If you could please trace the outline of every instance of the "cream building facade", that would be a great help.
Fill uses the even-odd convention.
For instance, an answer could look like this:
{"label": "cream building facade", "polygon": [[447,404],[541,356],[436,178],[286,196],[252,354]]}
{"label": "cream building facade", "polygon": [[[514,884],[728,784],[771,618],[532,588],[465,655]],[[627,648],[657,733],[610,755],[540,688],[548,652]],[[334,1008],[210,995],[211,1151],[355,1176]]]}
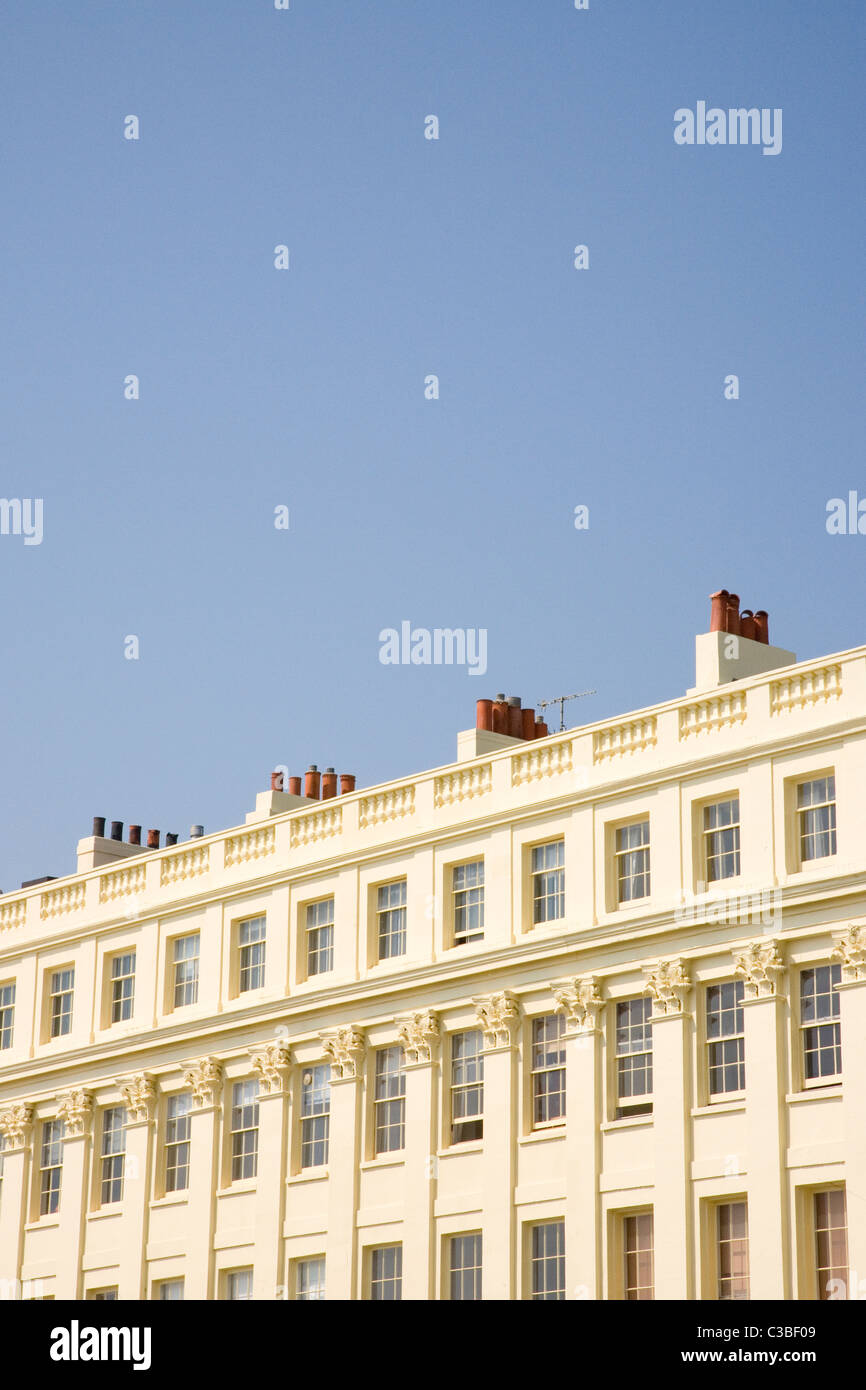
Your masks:
{"label": "cream building facade", "polygon": [[698,684],[688,695],[615,719],[537,738],[501,732],[483,701],[477,729],[458,736],[458,761],[419,775],[323,799],[275,790],[261,794],[244,825],[157,850],[96,837],[80,843],[78,873],[0,897],[0,1277],[6,1297],[220,1299],[828,1298],[866,1294],[866,646],[805,664],[762,641],[725,632],[725,616],[698,640]]}

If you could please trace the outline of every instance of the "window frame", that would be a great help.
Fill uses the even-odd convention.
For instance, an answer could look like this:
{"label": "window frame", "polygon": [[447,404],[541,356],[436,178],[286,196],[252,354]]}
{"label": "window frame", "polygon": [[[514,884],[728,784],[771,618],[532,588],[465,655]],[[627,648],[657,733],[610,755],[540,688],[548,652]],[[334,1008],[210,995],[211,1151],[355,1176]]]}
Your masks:
{"label": "window frame", "polygon": [[[200,930],[175,934],[169,941],[170,959],[169,963],[170,975],[169,992],[169,1013],[194,1006],[199,1002],[201,948],[201,934]],[[178,946],[193,940],[197,943],[195,954],[178,958]],[[181,967],[194,965],[193,978],[187,981],[182,981],[178,978]],[[194,998],[178,1000],[178,990],[185,990],[191,987],[194,992]]]}
{"label": "window frame", "polygon": [[[372,958],[375,966],[406,956],[408,947],[408,880],[406,876],[399,877],[371,885],[371,896],[373,927]],[[382,895],[388,891],[402,888],[402,902],[382,904]],[[395,940],[402,945],[402,949],[389,951],[383,955],[383,943]],[[393,930],[391,919],[402,913],[402,925]],[[386,929],[383,933],[383,919],[387,919]]]}
{"label": "window frame", "polygon": [[[443,1298],[448,1301],[481,1301],[483,1297],[483,1231],[479,1230],[459,1231],[443,1235],[445,1254],[443,1262],[444,1283]],[[462,1265],[456,1268],[454,1262],[455,1242],[471,1241],[476,1243],[477,1247],[475,1263]],[[455,1296],[455,1279],[468,1274],[473,1275],[472,1284],[473,1291],[468,1297],[462,1294]]]}
{"label": "window frame", "polygon": [[[267,949],[267,914],[263,912],[239,919],[234,923],[237,968],[236,983],[236,996],[254,993],[266,987]],[[243,940],[245,929],[260,925],[260,934],[249,940]]]}
{"label": "window frame", "polygon": [[[302,922],[302,943],[303,979],[308,981],[317,979],[321,976],[333,974],[335,966],[335,934],[336,894],[332,892],[301,904]],[[328,920],[318,921],[311,920],[312,914],[330,907],[330,916]],[[325,946],[319,941],[320,934],[325,934]],[[327,963],[319,967],[318,962],[323,957]],[[310,969],[314,959],[317,964],[317,969]]]}
{"label": "window frame", "polygon": [[[841,965],[825,959],[799,964],[797,968],[796,1013],[798,1040],[796,1049],[799,1072],[800,1090],[806,1090],[840,1086],[844,1079],[844,1056],[842,1052],[841,1021],[841,999],[836,985],[841,983]],[[838,1058],[839,1066],[835,1072],[808,1078],[806,1060],[806,1035],[809,1030],[819,1031],[830,1026],[834,1028],[833,1052]],[[806,1021],[803,1016],[804,995],[803,988],[804,976],[810,973],[816,976],[818,971],[826,969],[830,971],[830,990],[816,994],[816,998],[832,997],[835,1001],[836,1010],[833,1014]],[[819,1046],[817,1050],[818,1056],[825,1050]]]}
{"label": "window frame", "polygon": [[[621,1271],[622,1289],[621,1301],[655,1301],[654,1238],[654,1209],[650,1206],[619,1213],[619,1255]],[[631,1283],[629,1279],[629,1256],[636,1255],[639,1261],[641,1254],[645,1254],[649,1252],[651,1271],[651,1283]],[[629,1246],[633,1222],[635,1239],[639,1238],[639,1223],[648,1219],[650,1224],[650,1243],[648,1247],[637,1244]],[[637,1294],[648,1288],[651,1294],[646,1298],[629,1298],[631,1289]]]}
{"label": "window frame", "polygon": [[[524,1301],[564,1301],[566,1297],[566,1264],[565,1215],[524,1221]],[[536,1252],[536,1233],[549,1228],[557,1229],[557,1244],[561,1247],[552,1252],[546,1251]],[[549,1260],[555,1260],[557,1264],[555,1287],[548,1287],[546,1277],[537,1284],[536,1276],[542,1266],[546,1266]]]}
{"label": "window frame", "polygon": [[[17,979],[0,981],[0,1051],[10,1050],[14,1045],[14,1029],[17,988]],[[4,998],[8,991],[11,991],[11,998]]]}
{"label": "window frame", "polygon": [[[107,1025],[112,1026],[131,1021],[134,1015],[135,985],[137,958],[136,946],[113,952],[106,959],[107,981]],[[124,963],[128,964],[126,970],[122,971]]]}
{"label": "window frame", "polygon": [[[384,1158],[405,1152],[406,1089],[405,1052],[400,1043],[389,1043],[376,1048],[373,1055],[371,1097],[372,1101],[371,1129],[373,1158]],[[390,1071],[381,1070],[386,1054],[398,1054],[398,1066]],[[380,1086],[384,1088],[393,1083],[395,1076],[397,1090],[380,1095]],[[388,1142],[380,1148],[380,1134],[388,1136]],[[399,1117],[395,1122],[389,1118],[393,1107]],[[397,1131],[398,1142],[391,1143],[392,1131]]]}
{"label": "window frame", "polygon": [[[331,1063],[321,1060],[298,1067],[298,1079],[299,1091],[297,1113],[298,1117],[297,1146],[297,1172],[304,1173],[320,1170],[324,1173],[328,1169],[330,1154],[331,1076]],[[326,1094],[324,1108],[304,1114],[305,1092],[314,1097],[317,1089]],[[315,1162],[305,1162],[305,1153],[316,1156],[317,1146],[321,1146],[322,1159]],[[327,1073],[324,1082],[317,1087],[316,1074],[319,1070]],[[324,1132],[316,1135],[317,1121],[325,1121],[320,1127]]]}
{"label": "window frame", "polygon": [[[367,1251],[366,1270],[366,1295],[368,1301],[402,1301],[403,1269],[403,1242],[393,1241],[383,1245],[370,1246]],[[381,1279],[376,1278],[376,1264],[378,1256],[386,1256],[392,1252],[396,1252],[395,1270],[393,1274],[384,1273]],[[393,1284],[398,1288],[397,1297],[391,1298],[377,1297],[375,1290],[378,1284],[384,1287]]]}
{"label": "window frame", "polygon": [[126,1128],[128,1119],[126,1109],[122,1104],[104,1106],[99,1113],[99,1170],[96,1207],[117,1206],[123,1202],[125,1187]]}
{"label": "window frame", "polygon": [[[745,1097],[746,1091],[745,1023],[745,983],[741,978],[729,977],[706,981],[703,986],[703,1008],[702,1021],[703,1049],[702,1086],[708,1106]],[[737,1088],[713,1090],[712,1073],[720,1070],[724,1075],[731,1066],[736,1067],[743,1084]],[[710,1019],[717,1012],[722,1019],[733,1012],[735,1025],[739,1016],[739,1030],[710,1035]],[[718,1063],[713,1060],[714,1049],[726,1050],[723,1045],[732,1042],[738,1043],[736,1060]],[[732,988],[734,992],[734,1006],[720,1004],[718,1010],[711,1009],[710,998],[711,992],[718,991],[720,999],[723,991]]]}
{"label": "window frame", "polygon": [[[326,1254],[318,1254],[300,1256],[292,1260],[292,1288],[294,1301],[327,1301],[327,1267]],[[313,1287],[322,1291],[311,1294],[301,1288],[301,1271],[303,1267],[316,1264],[321,1266],[322,1275],[321,1282]]]}
{"label": "window frame", "polygon": [[[445,867],[448,878],[448,913],[449,933],[448,948],[460,948],[476,945],[484,940],[486,924],[486,873],[485,856],[482,854],[450,863]],[[458,920],[463,921],[462,914],[469,913],[479,909],[480,926],[470,930],[458,930]],[[467,885],[457,886],[457,875],[469,869],[480,870],[480,883],[476,874],[476,881]],[[480,900],[458,902],[458,897],[475,893],[480,890]]]}
{"label": "window frame", "polygon": [[[226,1128],[227,1134],[227,1185],[232,1187],[245,1183],[256,1182],[258,1175],[259,1135],[260,1122],[259,1109],[260,1092],[257,1077],[235,1077],[230,1080],[229,1109]],[[246,1135],[253,1135],[252,1141],[247,1142]],[[252,1111],[249,1117],[243,1112]],[[240,1119],[241,1123],[236,1123],[236,1118]],[[245,1171],[248,1167],[253,1171]],[[244,1122],[248,1117],[250,1122]]]}
{"label": "window frame", "polygon": [[[191,1137],[192,1091],[176,1091],[165,1096],[164,1124],[162,1150],[162,1192],[164,1196],[171,1196],[189,1191],[191,1164]],[[178,1125],[179,1121],[185,1121],[185,1136],[181,1138],[171,1137],[178,1132],[170,1127]],[[170,1181],[170,1175],[185,1171],[186,1181],[182,1184]],[[186,1107],[180,1115],[172,1115],[172,1107],[184,1101]],[[185,1149],[185,1162],[173,1162],[169,1160],[179,1156],[179,1151]]]}
{"label": "window frame", "polygon": [[[563,833],[526,846],[528,889],[528,912],[530,929],[535,930],[563,922],[566,915],[565,862],[565,839]],[[536,868],[535,861],[537,853],[555,848],[559,850],[559,862],[554,865]],[[538,903],[546,903],[551,900],[560,905],[562,910],[552,915],[537,916]],[[558,886],[551,892],[537,893],[538,882],[552,877],[557,880]]]}
{"label": "window frame", "polygon": [[[824,860],[838,856],[838,823],[837,810],[838,802],[835,769],[795,779],[793,790],[793,806],[796,836],[795,858],[801,868],[819,864]],[[833,847],[825,854],[805,856],[803,842],[810,838],[816,838],[826,834]],[[806,831],[803,826],[808,816],[829,807],[828,825],[826,829],[814,831]],[[811,801],[806,805],[800,806],[801,793],[804,789],[816,787],[822,784],[829,784],[825,801]]]}
{"label": "window frame", "polygon": [[[611,1062],[610,1079],[610,1093],[611,1097],[610,1114],[612,1120],[641,1120],[651,1123],[653,1115],[654,1098],[653,1000],[645,991],[635,994],[629,993],[611,1000],[611,1011],[608,1017]],[[629,1033],[638,1026],[649,1030],[649,1046],[642,1049],[620,1051],[620,1009],[641,1002],[644,1017],[639,1026],[628,1020]],[[629,1076],[641,1071],[648,1073],[650,1090],[626,1096],[621,1093],[621,1080],[627,1073],[620,1063],[636,1057],[649,1058],[648,1066],[628,1069]]]}
{"label": "window frame", "polygon": [[[527,1018],[527,1033],[524,1043],[524,1056],[526,1060],[528,1132],[533,1133],[561,1130],[566,1123],[567,1113],[566,1087],[567,1081],[567,1046],[565,1038],[567,1022],[562,1011],[549,1010]],[[547,1024],[552,1020],[557,1020],[559,1048],[561,1058],[560,1062],[537,1065],[536,1049],[551,1041],[545,1038],[540,1044],[535,1036],[539,1025]],[[558,1116],[539,1120],[536,1114],[537,1101],[561,1096],[561,1106]],[[549,1075],[555,1072],[561,1073],[561,1084],[556,1090],[538,1094],[536,1083],[538,1078]]]}
{"label": "window frame", "polygon": [[[484,1132],[484,1038],[482,1028],[469,1028],[455,1030],[449,1034],[448,1057],[448,1148],[483,1142]],[[476,1113],[457,1118],[455,1104],[456,1093],[467,1093],[471,1090],[480,1090],[480,1110]],[[455,1081],[458,1063],[478,1063],[479,1074],[471,1081]],[[457,1040],[466,1038],[475,1035],[479,1041],[477,1051],[458,1058],[455,1052]],[[480,1132],[461,1138],[455,1138],[455,1129],[459,1126],[480,1125]]]}
{"label": "window frame", "polygon": [[[711,1233],[714,1256],[713,1268],[714,1284],[714,1297],[716,1301],[751,1301],[750,1240],[748,1204],[747,1195],[743,1194],[713,1200],[711,1204]],[[734,1284],[738,1276],[731,1274],[726,1276],[723,1270],[723,1246],[727,1244],[732,1247],[739,1241],[745,1241],[745,1275],[738,1277],[745,1281],[746,1292],[744,1297],[726,1296],[723,1292],[723,1285],[727,1282]],[[722,1212],[742,1205],[745,1212],[745,1237],[731,1236],[728,1240],[723,1240],[722,1227]]]}
{"label": "window frame", "polygon": [[[61,1117],[55,1116],[42,1119],[39,1139],[38,1162],[37,1170],[39,1177],[35,1206],[37,1219],[54,1216],[58,1213],[62,1194],[62,1185],[64,1158],[65,1124]],[[49,1158],[54,1145],[57,1145],[58,1161],[54,1163],[45,1163],[47,1149]],[[48,1138],[47,1130],[52,1130],[52,1138]],[[46,1173],[52,1174],[46,1181]]]}
{"label": "window frame", "polygon": [[[45,1009],[45,1039],[50,1042],[71,1035],[74,1019],[75,963],[58,966],[51,966],[46,970]],[[60,980],[67,975],[71,978],[67,989],[54,989],[54,980]],[[54,1000],[69,998],[69,1009],[55,1007]],[[55,1030],[55,1023],[64,1018],[68,1019],[68,1027]]]}
{"label": "window frame", "polygon": [[[709,892],[716,890],[718,886],[742,876],[742,827],[740,797],[738,791],[701,801],[699,827],[701,851],[700,860],[705,890]],[[717,812],[720,808],[736,805],[736,819],[724,825],[708,827],[707,820],[712,812]],[[713,860],[723,860],[731,855],[735,858],[736,866],[734,873],[712,878],[710,874],[710,865]],[[729,833],[733,834],[734,846],[730,849],[712,853],[712,846],[716,837],[723,837]]]}
{"label": "window frame", "polygon": [[[842,1266],[820,1264],[820,1230],[832,1231],[844,1229],[846,1261],[844,1283],[846,1301],[851,1295],[851,1254],[847,1220],[847,1191],[845,1182],[815,1185],[808,1193],[810,1268],[813,1293],[816,1301],[838,1301],[830,1291],[830,1283],[840,1276],[832,1274]],[[819,1227],[818,1201],[822,1198],[830,1198],[841,1194],[845,1223],[844,1227],[836,1226]],[[822,1271],[828,1274],[822,1290]]]}

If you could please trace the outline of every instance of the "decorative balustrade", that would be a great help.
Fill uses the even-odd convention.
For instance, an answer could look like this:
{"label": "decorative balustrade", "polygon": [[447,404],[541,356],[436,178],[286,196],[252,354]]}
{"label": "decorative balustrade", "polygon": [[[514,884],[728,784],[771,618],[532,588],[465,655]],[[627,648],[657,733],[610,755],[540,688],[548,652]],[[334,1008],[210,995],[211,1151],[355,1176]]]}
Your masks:
{"label": "decorative balustrade", "polygon": [[340,834],[342,829],[342,807],[338,806],[328,806],[318,811],[300,816],[290,821],[290,847],[296,848],[317,842]]}
{"label": "decorative balustrade", "polygon": [[471,765],[453,772],[435,778],[434,787],[434,805],[438,808],[463,802],[489,793],[492,788],[492,767],[490,762],[479,766]]}
{"label": "decorative balustrade", "polygon": [[143,891],[146,885],[146,864],[142,862],[135,862],[126,867],[101,875],[99,881],[99,903],[105,903]]}
{"label": "decorative balustrade", "polygon": [[647,718],[622,722],[593,732],[593,763],[643,751],[655,746],[657,742],[657,717],[651,716]]}
{"label": "decorative balustrade", "polygon": [[25,925],[26,920],[27,904],[25,899],[14,899],[8,902],[0,902],[0,931],[9,930]]}
{"label": "decorative balustrade", "polygon": [[395,821],[413,815],[415,811],[415,787],[412,783],[361,798],[359,805],[359,824],[362,829],[380,824]]}
{"label": "decorative balustrade", "polygon": [[837,664],[818,667],[772,682],[770,690],[770,715],[777,715],[797,708],[802,709],[821,701],[827,701],[840,697],[842,693],[842,679],[841,666]]}
{"label": "decorative balustrade", "polygon": [[239,834],[228,837],[225,842],[225,853],[224,862],[227,867],[263,858],[273,853],[276,847],[275,827],[271,825],[263,825]]}
{"label": "decorative balustrade", "polygon": [[514,756],[511,761],[511,782],[513,786],[571,772],[573,768],[573,742],[569,740],[564,742],[535,748],[531,747],[525,752]]}
{"label": "decorative balustrade", "polygon": [[160,885],[165,886],[193,879],[206,873],[209,868],[210,845],[196,845],[184,849],[177,853],[162,859],[160,863]]}
{"label": "decorative balustrade", "polygon": [[85,904],[86,887],[84,881],[65,885],[42,893],[40,900],[40,916],[43,920],[82,909]]}
{"label": "decorative balustrade", "polygon": [[746,719],[747,713],[745,691],[734,691],[727,694],[709,697],[679,708],[679,739],[682,740],[694,735],[711,732],[727,727],[734,727]]}

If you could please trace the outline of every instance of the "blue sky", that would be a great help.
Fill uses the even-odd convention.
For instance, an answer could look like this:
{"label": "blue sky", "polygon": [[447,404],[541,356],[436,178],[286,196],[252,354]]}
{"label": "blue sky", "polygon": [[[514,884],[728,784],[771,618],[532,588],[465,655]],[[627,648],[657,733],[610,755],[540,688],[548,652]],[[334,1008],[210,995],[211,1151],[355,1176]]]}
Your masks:
{"label": "blue sky", "polygon": [[[504,690],[530,702],[591,686],[599,692],[572,708],[572,722],[598,719],[681,694],[693,680],[693,635],[708,628],[709,591],[724,585],[770,613],[772,640],[805,658],[862,643],[866,536],[827,535],[826,500],[866,486],[863,462],[863,4],[592,0],[584,13],[567,0],[293,0],[287,13],[265,0],[7,0],[0,23],[0,150],[3,331],[0,340],[0,496],[44,499],[43,544],[0,535],[4,816],[0,885],[74,869],[74,848],[95,814],[180,832],[241,822],[275,764],[335,766],[367,785],[452,760],[457,730],[474,724],[474,700]],[[783,152],[771,158],[752,147],[678,147],[673,139],[675,109],[708,105],[783,108]],[[378,634],[407,618],[417,627],[487,628],[489,672],[481,679],[455,667],[382,666]],[[575,244],[590,246],[590,269],[573,269]],[[290,246],[290,270],[274,270],[275,245]],[[590,506],[590,530],[574,530],[575,505]],[[740,376],[740,400],[724,400],[726,374]],[[140,140],[122,138],[126,115],[140,117]],[[123,399],[127,374],[140,376],[140,400]],[[440,399],[424,400],[424,378],[439,375]],[[277,505],[290,507],[290,530],[273,528]],[[440,119],[439,141],[423,138],[428,114]],[[126,635],[139,637],[140,659],[124,659]]]}

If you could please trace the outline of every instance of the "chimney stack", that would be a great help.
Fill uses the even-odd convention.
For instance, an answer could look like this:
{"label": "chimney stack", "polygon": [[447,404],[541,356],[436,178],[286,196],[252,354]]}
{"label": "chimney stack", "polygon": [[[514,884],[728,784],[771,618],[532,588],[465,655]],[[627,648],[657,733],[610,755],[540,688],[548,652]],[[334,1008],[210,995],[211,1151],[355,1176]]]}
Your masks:
{"label": "chimney stack", "polygon": [[488,699],[479,699],[476,703],[476,728],[480,730],[493,731],[493,702]]}
{"label": "chimney stack", "polygon": [[274,792],[279,792],[283,791],[283,773],[275,771],[271,773],[270,789]]}
{"label": "chimney stack", "polygon": [[331,799],[337,795],[337,777],[334,767],[329,767],[324,770],[321,783],[321,799]]}
{"label": "chimney stack", "polygon": [[341,774],[340,779],[340,794],[343,795],[354,791],[356,778],[354,774]]}
{"label": "chimney stack", "polygon": [[740,600],[738,595],[730,593],[727,600],[727,615],[726,629],[727,633],[734,635],[740,635],[740,628],[739,605]]}
{"label": "chimney stack", "polygon": [[111,828],[110,839],[117,841],[122,841],[123,833],[123,822],[113,821],[111,824]]}
{"label": "chimney stack", "polygon": [[759,610],[754,614],[755,632],[755,640],[762,643],[769,645],[768,623],[768,613],[764,610]]}
{"label": "chimney stack", "polygon": [[93,837],[104,838],[106,822],[105,817],[93,817],[92,830]]}
{"label": "chimney stack", "polygon": [[710,631],[727,631],[727,603],[729,595],[726,588],[711,594],[711,618]]}
{"label": "chimney stack", "polygon": [[129,838],[128,843],[132,845],[140,846],[141,842],[141,825],[129,825]]}
{"label": "chimney stack", "polygon": [[302,780],[300,776],[290,776],[288,782],[288,790],[290,795],[301,796],[302,794]]}
{"label": "chimney stack", "polygon": [[320,775],[316,765],[310,765],[305,775],[304,790],[304,795],[310,799],[319,799],[320,789]]}
{"label": "chimney stack", "polygon": [[169,832],[166,835],[165,843],[167,847],[176,845],[178,841],[178,833]]}
{"label": "chimney stack", "polygon": [[200,824],[190,826],[190,838],[201,838],[204,834],[204,826]]}
{"label": "chimney stack", "polygon": [[149,829],[147,833],[147,849],[159,849],[160,845],[160,831],[157,829]]}

